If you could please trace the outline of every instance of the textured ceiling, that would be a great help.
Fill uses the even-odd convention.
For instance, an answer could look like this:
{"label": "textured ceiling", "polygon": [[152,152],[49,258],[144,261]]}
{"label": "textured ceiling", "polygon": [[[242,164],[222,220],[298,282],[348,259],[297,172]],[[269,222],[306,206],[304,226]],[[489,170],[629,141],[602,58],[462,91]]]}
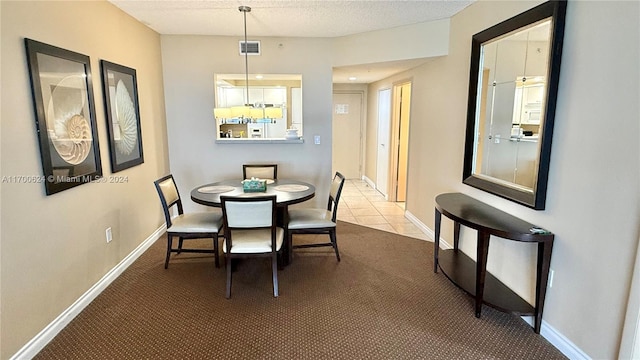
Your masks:
{"label": "textured ceiling", "polygon": [[[161,34],[182,34],[240,36],[244,34],[242,14],[237,8],[241,5],[251,6],[252,10],[247,15],[247,32],[250,37],[336,37],[448,18],[471,4],[475,0],[411,0],[379,1],[361,0],[357,1],[315,0],[284,0],[278,1],[256,0],[235,1],[229,0],[212,1],[208,0],[108,0],[113,4]],[[368,69],[353,67],[349,67],[359,83],[371,82],[418,65],[419,61],[411,61],[404,65],[398,62],[386,64],[368,65]],[[334,78],[334,82],[346,82],[346,73],[343,80]]]}

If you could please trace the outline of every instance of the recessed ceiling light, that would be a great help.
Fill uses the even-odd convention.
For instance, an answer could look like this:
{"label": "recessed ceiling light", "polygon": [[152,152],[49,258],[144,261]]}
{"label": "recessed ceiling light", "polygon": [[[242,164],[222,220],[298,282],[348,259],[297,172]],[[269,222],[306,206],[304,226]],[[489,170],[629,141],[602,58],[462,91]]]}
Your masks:
{"label": "recessed ceiling light", "polygon": [[263,79],[263,76],[261,75],[256,75],[256,79]]}
{"label": "recessed ceiling light", "polygon": [[349,77],[348,80],[353,81],[354,81],[358,78],[351,76],[353,77]]}

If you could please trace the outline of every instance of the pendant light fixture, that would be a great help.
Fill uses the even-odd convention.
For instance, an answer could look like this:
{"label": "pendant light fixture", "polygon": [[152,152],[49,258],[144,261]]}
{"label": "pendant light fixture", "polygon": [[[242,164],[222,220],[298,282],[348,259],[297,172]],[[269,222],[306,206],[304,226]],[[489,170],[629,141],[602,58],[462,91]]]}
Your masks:
{"label": "pendant light fixture", "polygon": [[247,37],[246,14],[252,10],[249,6],[239,6],[239,11],[243,13],[244,31],[244,44],[245,66],[245,74],[246,96],[247,101],[245,105],[250,106],[249,96],[249,92],[248,69],[248,56],[247,41],[248,43]]}
{"label": "pendant light fixture", "polygon": [[248,6],[239,6],[238,10],[243,13],[244,35],[244,41],[241,45],[240,50],[244,52],[245,60],[245,84],[246,96],[244,104],[240,106],[235,106],[228,108],[224,108],[220,107],[214,108],[214,117],[223,121],[230,118],[239,118],[243,121],[247,121],[247,119],[251,119],[256,113],[252,113],[252,106],[249,99],[249,83],[248,79],[249,75],[248,68],[247,34],[246,15],[252,9]]}
{"label": "pendant light fixture", "polygon": [[248,65],[247,32],[246,17],[247,13],[251,11],[251,8],[248,6],[239,6],[238,10],[243,13],[244,33],[244,43],[242,49],[244,50],[245,62],[245,77],[246,101],[244,105],[233,111],[234,115],[238,115],[244,118],[251,118],[251,108],[252,106],[249,97],[249,83],[248,76],[249,78]]}
{"label": "pendant light fixture", "polygon": [[273,123],[278,118],[282,118],[283,114],[282,109],[278,107],[266,108],[263,103],[261,107],[250,102],[249,94],[248,48],[247,27],[247,13],[251,12],[251,7],[247,6],[239,6],[238,10],[243,13],[244,35],[244,41],[241,46],[241,51],[244,52],[245,62],[245,84],[246,100],[243,106],[236,106],[229,108],[214,108],[214,117],[217,119],[240,118],[244,121],[249,121],[252,119],[268,119]]}

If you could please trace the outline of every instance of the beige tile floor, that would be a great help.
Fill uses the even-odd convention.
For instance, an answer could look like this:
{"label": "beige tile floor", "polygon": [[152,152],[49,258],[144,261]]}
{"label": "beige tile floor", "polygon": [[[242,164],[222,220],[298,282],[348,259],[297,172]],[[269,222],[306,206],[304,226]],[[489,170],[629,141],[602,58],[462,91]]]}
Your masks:
{"label": "beige tile floor", "polygon": [[338,219],[339,220],[411,237],[428,240],[427,236],[404,216],[405,207],[403,202],[389,202],[376,190],[370,187],[365,181],[359,180],[346,180],[342,192],[339,204]]}

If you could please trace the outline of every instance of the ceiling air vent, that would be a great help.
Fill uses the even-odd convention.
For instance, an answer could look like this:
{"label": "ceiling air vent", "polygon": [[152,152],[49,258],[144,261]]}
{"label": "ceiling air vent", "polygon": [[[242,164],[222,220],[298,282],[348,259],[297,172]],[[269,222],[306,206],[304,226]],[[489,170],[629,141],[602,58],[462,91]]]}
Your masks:
{"label": "ceiling air vent", "polygon": [[244,55],[246,51],[247,56],[248,55],[260,55],[260,41],[247,41],[246,44],[246,48],[245,46],[245,42],[241,40],[240,42],[239,40],[239,47],[240,55]]}

